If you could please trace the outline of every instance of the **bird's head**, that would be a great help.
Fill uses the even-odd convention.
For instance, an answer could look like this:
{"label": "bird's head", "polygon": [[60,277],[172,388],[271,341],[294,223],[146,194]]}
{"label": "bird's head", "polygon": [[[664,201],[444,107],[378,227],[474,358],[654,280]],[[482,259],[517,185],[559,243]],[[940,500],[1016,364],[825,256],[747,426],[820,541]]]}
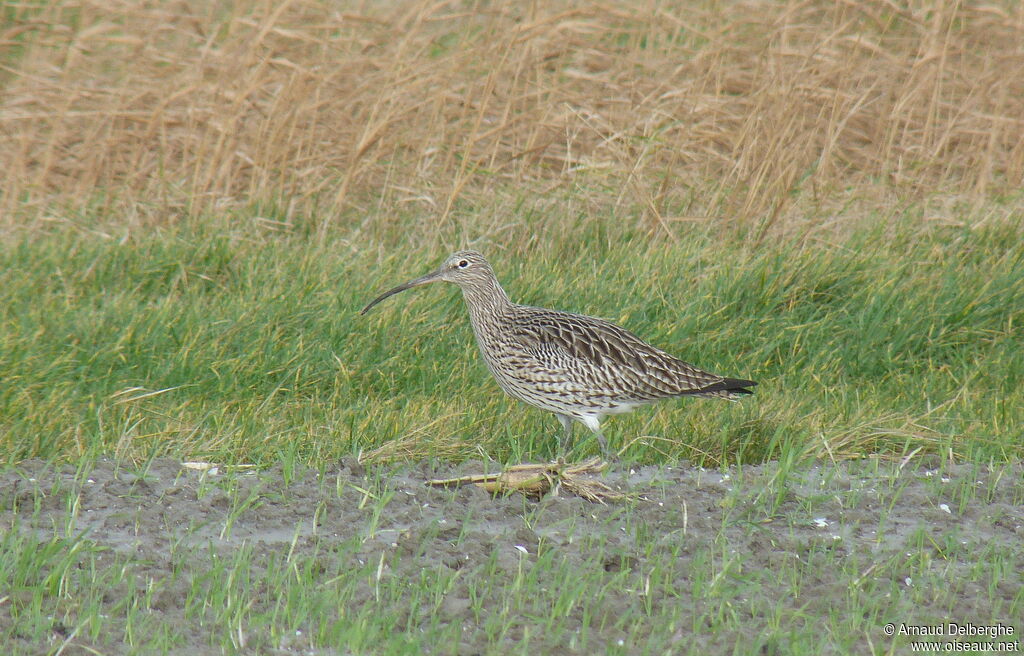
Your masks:
{"label": "bird's head", "polygon": [[479,252],[466,250],[456,252],[449,256],[438,269],[428,274],[402,284],[382,294],[369,303],[360,313],[364,314],[381,301],[404,290],[438,281],[445,281],[455,283],[465,290],[486,285],[494,281],[494,273],[486,259]]}

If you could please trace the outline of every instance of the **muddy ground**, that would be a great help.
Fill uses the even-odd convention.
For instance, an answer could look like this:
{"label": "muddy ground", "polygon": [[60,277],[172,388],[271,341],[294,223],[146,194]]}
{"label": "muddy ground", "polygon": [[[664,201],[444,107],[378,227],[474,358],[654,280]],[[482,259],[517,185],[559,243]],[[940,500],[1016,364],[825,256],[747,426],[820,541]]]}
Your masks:
{"label": "muddy ground", "polygon": [[[159,459],[145,465],[125,466],[102,460],[85,470],[30,461],[0,472],[0,530],[40,539],[76,534],[104,548],[92,567],[130,567],[137,585],[157,585],[142,611],[156,624],[175,628],[170,654],[216,654],[228,652],[216,626],[187,613],[202,564],[182,569],[182,554],[198,563],[212,553],[228,558],[245,544],[254,562],[278,562],[297,553],[386,563],[390,575],[415,579],[421,572],[460,571],[429,615],[404,618],[411,630],[459,625],[458,642],[418,648],[434,653],[475,654],[511,650],[526,631],[540,648],[566,654],[604,651],[599,645],[612,645],[622,653],[790,653],[802,645],[824,644],[833,652],[881,653],[894,644],[881,632],[884,621],[1004,622],[1022,631],[1024,547],[1024,466],[930,465],[920,460],[905,468],[873,460],[805,467],[783,477],[774,463],[715,472],[691,467],[613,467],[602,479],[631,498],[604,506],[565,495],[529,501],[518,495],[495,498],[476,488],[434,489],[423,481],[483,471],[483,463],[427,464],[369,469],[351,460],[318,471],[193,470],[172,459]],[[613,577],[625,569],[636,573],[636,585],[610,586],[595,612],[568,619],[570,629],[544,639],[528,629],[540,620],[510,613],[507,631],[482,630],[473,611],[474,576],[510,575],[541,563],[571,566]],[[9,636],[11,653],[135,653],[115,630],[67,637],[75,615],[65,607],[76,590],[61,590],[50,607],[53,625],[42,635],[13,625],[32,602],[30,590],[0,590],[0,634]],[[339,654],[355,652],[298,631],[282,634],[257,625],[237,652],[277,654]],[[729,575],[754,585],[780,611],[775,620],[761,615],[755,594],[720,588],[712,570],[733,556],[743,565]],[[663,583],[661,603],[678,605],[670,614],[643,609],[644,579],[654,568],[678,578]],[[611,620],[634,613],[638,617],[683,619],[668,633],[661,626],[627,629]],[[976,569],[983,550],[1004,568],[997,576]],[[844,643],[841,626],[864,626],[865,635]],[[573,623],[588,626],[586,649],[571,635]],[[250,612],[281,601],[255,596]],[[365,585],[365,596],[353,604],[376,604],[373,588]],[[331,544],[358,544],[355,552],[333,551]],[[816,644],[808,632],[836,632]],[[815,629],[813,617],[832,617],[831,624]],[[114,593],[108,622],[118,628]],[[855,593],[889,597],[878,604]],[[643,647],[628,642],[642,635],[650,639]],[[326,562],[325,572],[346,565]],[[731,618],[728,608],[751,617]],[[395,612],[400,599],[380,612]]]}

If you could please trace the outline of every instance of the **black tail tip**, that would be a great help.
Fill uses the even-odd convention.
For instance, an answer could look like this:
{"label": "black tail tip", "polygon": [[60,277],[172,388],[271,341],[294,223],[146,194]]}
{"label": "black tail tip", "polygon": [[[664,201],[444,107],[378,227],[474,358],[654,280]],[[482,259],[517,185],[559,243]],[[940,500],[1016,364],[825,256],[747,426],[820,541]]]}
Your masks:
{"label": "black tail tip", "polygon": [[726,379],[721,382],[722,390],[731,394],[746,395],[753,395],[753,390],[747,388],[755,386],[759,383],[754,381],[740,379]]}

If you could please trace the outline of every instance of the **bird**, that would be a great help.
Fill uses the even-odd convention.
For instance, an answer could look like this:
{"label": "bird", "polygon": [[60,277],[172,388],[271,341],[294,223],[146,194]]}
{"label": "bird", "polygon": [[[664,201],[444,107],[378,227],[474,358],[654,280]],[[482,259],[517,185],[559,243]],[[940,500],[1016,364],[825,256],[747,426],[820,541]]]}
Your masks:
{"label": "bird", "polygon": [[382,301],[405,290],[440,281],[453,283],[461,288],[479,350],[487,367],[505,393],[530,405],[555,414],[564,428],[559,447],[564,450],[571,440],[574,421],[584,424],[595,435],[606,458],[611,455],[599,424],[606,415],[624,413],[665,398],[686,396],[734,399],[751,394],[755,381],[720,376],[693,366],[649,344],[620,326],[599,318],[512,303],[485,257],[477,251],[461,250],[450,255],[438,269],[382,293],[361,310],[362,316]]}

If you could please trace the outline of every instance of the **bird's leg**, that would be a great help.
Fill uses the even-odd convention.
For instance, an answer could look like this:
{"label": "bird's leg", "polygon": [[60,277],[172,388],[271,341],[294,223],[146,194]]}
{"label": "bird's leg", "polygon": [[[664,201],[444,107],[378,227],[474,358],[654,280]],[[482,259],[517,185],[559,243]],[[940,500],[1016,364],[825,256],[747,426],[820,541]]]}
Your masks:
{"label": "bird's leg", "polygon": [[609,451],[608,447],[607,442],[600,429],[594,429],[593,432],[598,441],[603,455],[605,459],[611,460],[615,459],[615,455]]}
{"label": "bird's leg", "polygon": [[566,415],[556,414],[562,425],[564,430],[563,435],[560,441],[559,448],[560,456],[565,453],[571,440],[572,432],[572,418]]}

